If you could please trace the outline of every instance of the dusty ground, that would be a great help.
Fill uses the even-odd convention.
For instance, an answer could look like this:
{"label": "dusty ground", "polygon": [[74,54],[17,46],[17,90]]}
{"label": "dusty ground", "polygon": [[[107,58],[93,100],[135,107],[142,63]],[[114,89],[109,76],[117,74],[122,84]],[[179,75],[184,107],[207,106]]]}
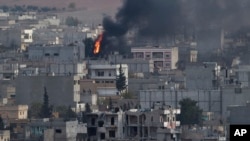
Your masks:
{"label": "dusty ground", "polygon": [[66,8],[67,10],[68,5],[73,2],[76,6],[76,10],[74,11],[69,11],[57,13],[60,19],[64,20],[68,16],[72,16],[76,17],[82,21],[87,24],[97,24],[102,23],[103,16],[106,15],[114,16],[114,15],[119,7],[121,6],[122,0],[0,0],[0,5],[12,5],[10,6],[17,5],[27,5],[44,6],[62,8]]}
{"label": "dusty ground", "polygon": [[94,8],[95,9],[109,8],[116,7],[121,4],[121,0],[0,0],[0,5],[31,5],[42,6],[46,6],[62,8],[64,7],[67,8],[67,7],[71,2],[75,3],[77,8],[90,7]]}

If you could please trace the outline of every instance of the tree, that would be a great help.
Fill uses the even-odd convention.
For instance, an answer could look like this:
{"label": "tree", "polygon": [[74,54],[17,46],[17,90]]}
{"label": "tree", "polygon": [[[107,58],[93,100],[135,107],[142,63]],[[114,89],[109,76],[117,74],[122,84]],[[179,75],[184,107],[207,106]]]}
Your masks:
{"label": "tree", "polygon": [[120,63],[119,72],[119,73],[116,79],[116,87],[119,93],[120,93],[124,90],[125,90],[127,86],[126,83],[126,78],[122,69],[122,65]]}
{"label": "tree", "polygon": [[134,94],[130,92],[125,92],[124,94],[123,92],[121,96],[125,99],[133,99],[133,96]]}
{"label": "tree", "polygon": [[76,117],[76,113],[72,110],[71,106],[69,106],[64,117],[64,120],[67,121],[72,118],[75,118]]}
{"label": "tree", "polygon": [[29,118],[40,118],[40,114],[42,106],[42,103],[38,102],[34,102],[32,103],[31,104],[31,105],[29,109],[28,114]]}
{"label": "tree", "polygon": [[179,115],[179,119],[182,125],[188,125],[197,124],[201,124],[202,118],[202,110],[197,106],[197,102],[193,100],[190,99],[190,98],[186,98],[182,100],[178,103],[181,105],[181,114]]}
{"label": "tree", "polygon": [[3,120],[0,114],[0,130],[4,130],[5,129]]}
{"label": "tree", "polygon": [[78,26],[79,23],[80,25],[80,21],[78,19],[71,16],[68,16],[66,19],[65,24],[69,26]]}
{"label": "tree", "polygon": [[76,8],[76,4],[74,2],[70,2],[72,3],[69,3],[68,8],[71,9],[75,9]]}
{"label": "tree", "polygon": [[44,94],[43,103],[41,108],[40,117],[43,118],[50,118],[52,114],[52,106],[49,105],[49,97],[47,93],[46,87],[44,87]]}

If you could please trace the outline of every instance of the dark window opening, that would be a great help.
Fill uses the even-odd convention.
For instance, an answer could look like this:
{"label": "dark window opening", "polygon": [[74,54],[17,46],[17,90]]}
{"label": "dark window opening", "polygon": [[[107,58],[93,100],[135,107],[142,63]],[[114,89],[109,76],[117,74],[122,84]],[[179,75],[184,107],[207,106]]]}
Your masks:
{"label": "dark window opening", "polygon": [[58,133],[62,133],[61,129],[56,129],[55,132]]}
{"label": "dark window opening", "polygon": [[98,127],[103,127],[104,123],[104,121],[98,121]]}
{"label": "dark window opening", "polygon": [[101,71],[97,72],[97,75],[100,76],[104,76],[104,71]]}
{"label": "dark window opening", "polygon": [[96,136],[96,128],[91,127],[93,128],[88,128],[87,130],[88,136]]}
{"label": "dark window opening", "polygon": [[100,136],[101,141],[102,140],[105,139],[105,133],[101,133]]}
{"label": "dark window opening", "polygon": [[91,121],[91,125],[93,125],[94,127],[95,123],[95,118],[92,118]]}
{"label": "dark window opening", "polygon": [[114,125],[114,117],[111,117],[111,125]]}
{"label": "dark window opening", "polygon": [[59,54],[58,53],[54,53],[54,56],[59,56]]}
{"label": "dark window opening", "polygon": [[49,53],[45,53],[45,56],[50,56],[50,54]]}
{"label": "dark window opening", "polygon": [[115,131],[109,131],[109,137],[114,138],[115,138]]}

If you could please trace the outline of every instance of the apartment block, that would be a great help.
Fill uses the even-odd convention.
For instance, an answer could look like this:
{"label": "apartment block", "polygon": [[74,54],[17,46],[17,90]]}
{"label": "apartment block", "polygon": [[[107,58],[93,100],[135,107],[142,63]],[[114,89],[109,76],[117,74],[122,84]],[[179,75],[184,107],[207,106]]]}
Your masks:
{"label": "apartment block", "polygon": [[177,69],[176,64],[178,61],[178,49],[177,47],[167,48],[157,47],[159,48],[153,47],[135,47],[137,48],[132,48],[131,51],[133,55],[133,58],[138,59],[153,60],[154,64],[154,68],[158,70],[166,70]]}

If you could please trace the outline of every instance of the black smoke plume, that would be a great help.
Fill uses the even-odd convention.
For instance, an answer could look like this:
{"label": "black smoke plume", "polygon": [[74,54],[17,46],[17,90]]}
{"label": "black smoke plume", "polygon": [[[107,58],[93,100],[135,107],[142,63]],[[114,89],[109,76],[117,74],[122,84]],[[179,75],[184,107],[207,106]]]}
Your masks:
{"label": "black smoke plume", "polygon": [[174,34],[177,30],[180,25],[182,19],[180,11],[180,5],[178,0],[125,0],[123,6],[121,7],[116,15],[115,20],[109,17],[105,17],[103,21],[103,25],[105,30],[109,36],[122,36],[130,30],[135,30],[139,35],[152,37],[155,36],[162,36]]}
{"label": "black smoke plume", "polygon": [[243,27],[250,25],[250,20],[249,16],[250,10],[250,0],[124,0],[122,7],[119,8],[114,18],[110,17],[104,17],[103,22],[103,26],[105,31],[104,35],[105,39],[103,44],[109,47],[104,47],[104,49],[109,48],[114,48],[114,50],[119,50],[124,47],[126,42],[123,41],[124,37],[129,31],[133,31],[135,34],[135,36],[146,37],[149,39],[154,39],[158,38],[175,36],[178,34],[183,34],[185,29],[194,29],[195,32],[200,31],[201,38],[208,41],[204,41],[205,48],[211,48],[205,44],[209,43],[213,46],[219,46],[219,43],[211,43],[216,41],[212,38],[219,37],[219,35],[215,37],[213,33],[203,36],[206,32],[212,28],[216,30],[215,34],[219,34],[221,29],[236,31]]}

